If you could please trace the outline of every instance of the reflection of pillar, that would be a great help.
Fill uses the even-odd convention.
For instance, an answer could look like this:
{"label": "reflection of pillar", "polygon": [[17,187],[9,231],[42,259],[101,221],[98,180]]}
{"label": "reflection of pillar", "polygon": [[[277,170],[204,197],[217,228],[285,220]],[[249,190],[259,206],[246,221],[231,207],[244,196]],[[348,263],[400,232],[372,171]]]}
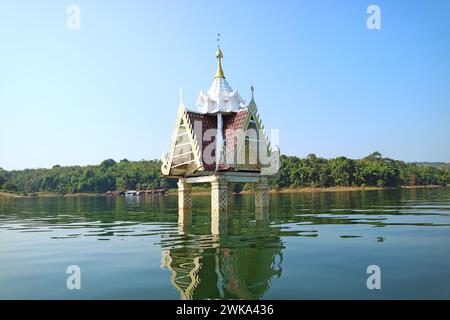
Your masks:
{"label": "reflection of pillar", "polygon": [[215,176],[213,181],[211,183],[211,205],[212,213],[221,212],[226,212],[228,207],[228,183],[224,177],[219,176]]}
{"label": "reflection of pillar", "polygon": [[178,217],[178,230],[179,234],[182,234],[189,233],[192,223],[192,216],[190,211],[188,210],[179,210]]}
{"label": "reflection of pillar", "polygon": [[211,213],[211,234],[214,235],[222,235],[227,234],[228,230],[228,215],[227,211],[214,211],[214,209]]}
{"label": "reflection of pillar", "polygon": [[191,189],[191,185],[188,184],[184,178],[180,178],[178,182],[178,203],[179,213],[189,213],[191,210],[192,202]]}
{"label": "reflection of pillar", "polygon": [[269,206],[268,185],[268,178],[266,177],[261,177],[260,181],[257,185],[256,187],[255,202],[255,206],[258,208],[268,208]]}
{"label": "reflection of pillar", "polygon": [[256,207],[255,210],[255,219],[258,221],[262,221],[264,222],[269,220],[269,208],[267,207]]}
{"label": "reflection of pillar", "polygon": [[232,183],[228,183],[228,187],[227,202],[227,207],[228,209],[232,209],[233,203],[233,185]]}
{"label": "reflection of pillar", "polygon": [[172,261],[172,259],[170,256],[170,251],[171,250],[163,249],[161,253],[161,261],[160,265],[161,269],[169,268]]}
{"label": "reflection of pillar", "polygon": [[270,231],[270,227],[269,210],[268,208],[256,208],[255,215],[256,222],[255,227],[256,232],[259,234],[264,235],[268,235]]}

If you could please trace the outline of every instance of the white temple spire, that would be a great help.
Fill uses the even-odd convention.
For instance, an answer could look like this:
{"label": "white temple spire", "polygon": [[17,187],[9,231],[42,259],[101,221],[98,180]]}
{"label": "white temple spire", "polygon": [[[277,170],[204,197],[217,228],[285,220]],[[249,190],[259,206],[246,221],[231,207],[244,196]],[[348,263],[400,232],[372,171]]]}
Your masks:
{"label": "white temple spire", "polygon": [[220,46],[219,46],[215,56],[218,60],[218,68],[214,79],[207,93],[200,92],[196,105],[199,113],[215,114],[219,112],[226,113],[230,113],[239,112],[244,106],[245,102],[239,94],[237,90],[232,90],[232,89],[226,80],[224,74],[221,61],[223,56]]}

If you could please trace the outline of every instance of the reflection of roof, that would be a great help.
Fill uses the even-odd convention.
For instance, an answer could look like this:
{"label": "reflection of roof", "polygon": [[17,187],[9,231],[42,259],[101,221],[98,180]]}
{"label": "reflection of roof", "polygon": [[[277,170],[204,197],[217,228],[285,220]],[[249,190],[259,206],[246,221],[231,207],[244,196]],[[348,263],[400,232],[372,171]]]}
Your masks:
{"label": "reflection of roof", "polygon": [[178,290],[181,299],[213,299],[217,298],[228,299],[261,299],[270,289],[272,279],[281,275],[282,253],[283,246],[279,238],[270,246],[265,248],[259,247],[252,248],[248,247],[232,248],[203,248],[202,250],[191,248],[187,245],[162,251],[162,267],[171,270],[171,284]]}
{"label": "reflection of roof", "polygon": [[192,257],[189,255],[178,255],[175,260],[171,256],[171,250],[163,250],[161,258],[161,268],[166,268],[172,271],[171,281],[172,285],[179,291],[180,295],[180,299],[185,300],[189,300],[193,299],[193,292],[197,287],[200,280],[198,276],[198,271],[201,266],[200,260],[200,256],[196,256]]}
{"label": "reflection of roof", "polygon": [[[200,151],[202,155],[206,147],[211,144],[215,137],[208,141],[208,139],[202,139],[205,135],[205,131],[212,129],[217,130],[217,115],[201,114],[190,111],[187,111],[187,115],[193,127],[195,138],[198,142],[201,148]],[[242,129],[243,131],[248,112],[247,109],[243,109],[237,113],[226,115],[227,114],[222,115],[223,121],[223,128],[222,135],[224,140],[226,141],[227,151],[233,151],[235,147],[234,142],[234,137],[237,136],[237,130]],[[206,171],[214,171],[216,168],[215,160],[213,163],[206,163],[203,158],[203,165]],[[227,170],[231,168],[227,165],[221,164],[219,166],[219,170]],[[215,158],[215,144],[212,148],[211,155]]]}

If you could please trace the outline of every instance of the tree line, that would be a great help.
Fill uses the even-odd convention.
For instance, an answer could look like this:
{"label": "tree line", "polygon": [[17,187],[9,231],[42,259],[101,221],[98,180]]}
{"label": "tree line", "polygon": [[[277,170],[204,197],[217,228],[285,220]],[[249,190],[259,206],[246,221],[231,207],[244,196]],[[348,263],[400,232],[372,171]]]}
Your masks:
{"label": "tree line", "polygon": [[436,185],[445,186],[450,184],[450,163],[432,165],[432,163],[425,165],[413,163],[406,163],[402,161],[383,157],[379,152],[374,152],[368,156],[357,160],[341,157],[329,159],[321,158],[311,154],[304,158],[282,155],[279,175],[272,179],[271,184],[272,188],[322,187],[341,186],[367,186],[390,187],[424,185]]}
{"label": "tree line", "polygon": [[161,162],[157,160],[143,161],[129,161],[125,159],[117,162],[109,158],[98,165],[80,166],[68,166],[64,167],[57,165],[50,169],[31,169],[8,171],[0,170],[0,189],[16,192],[47,192],[70,193],[83,193],[88,192],[101,193],[109,191],[124,190],[133,190],[168,188],[176,187],[176,182],[165,179],[161,179],[160,174]]}
{"label": "tree line", "polygon": [[[405,163],[401,161],[383,157],[380,153],[376,152],[362,159],[351,159],[344,157],[340,157],[329,159],[321,158],[311,154],[304,158],[282,155],[280,161],[280,173],[271,179],[270,186],[274,189],[308,187],[354,186],[370,186],[389,187],[423,185],[436,185],[445,186],[450,184],[450,163],[428,164]],[[0,168],[0,190],[12,192],[44,192],[77,193],[88,192],[103,193],[109,191],[114,191],[171,188],[176,188],[176,180],[162,178],[160,173],[161,161],[157,160],[144,161],[129,161],[125,159],[117,162],[109,158],[98,165],[61,167],[57,165],[50,169],[31,169],[7,171]],[[235,185],[235,191],[242,190],[243,185]]]}

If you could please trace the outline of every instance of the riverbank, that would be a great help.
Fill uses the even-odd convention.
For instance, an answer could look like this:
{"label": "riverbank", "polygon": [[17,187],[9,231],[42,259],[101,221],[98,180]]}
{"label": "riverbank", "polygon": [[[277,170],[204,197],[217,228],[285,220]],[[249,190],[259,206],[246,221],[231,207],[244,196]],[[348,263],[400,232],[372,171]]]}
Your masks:
{"label": "riverbank", "polygon": [[[337,187],[315,188],[311,187],[297,188],[287,188],[279,190],[270,190],[269,193],[290,193],[301,192],[299,193],[306,192],[304,193],[313,192],[340,192],[363,191],[378,190],[401,189],[412,189],[435,188],[445,188],[445,186],[431,185],[425,185],[423,186],[411,186],[389,187],[378,187],[374,186],[368,187]],[[245,192],[247,191],[242,191]]]}
{"label": "riverbank", "polygon": [[[389,187],[359,187],[355,186],[349,187],[327,187],[323,188],[317,187],[290,188],[277,189],[273,189],[269,190],[269,193],[302,193],[325,192],[344,192],[365,191],[378,190],[401,189],[412,189],[435,188],[445,188],[450,186],[426,185],[422,186],[411,186]],[[192,195],[210,195],[210,189],[206,187],[198,187],[194,186],[192,189]],[[169,195],[177,195],[177,189],[170,189],[168,192]],[[251,190],[244,190],[239,193],[242,194],[251,194],[255,191]]]}
{"label": "riverbank", "polygon": [[14,192],[16,193],[8,192],[0,192],[0,197],[19,198],[30,198],[37,197],[41,198],[52,197],[89,197],[106,196],[106,194],[96,193],[67,193],[67,194],[52,192],[42,192],[30,193],[26,193]]}
{"label": "riverbank", "polygon": [[[324,192],[343,192],[366,191],[377,190],[400,189],[412,189],[435,188],[445,188],[450,186],[445,187],[434,185],[426,185],[422,186],[412,186],[390,187],[328,187],[324,188],[316,187],[290,188],[285,188],[277,190],[273,189],[269,190],[269,193],[301,193]],[[0,192],[0,197],[21,198],[27,198],[38,197],[42,198],[49,197],[90,197],[109,196],[105,193],[67,193],[67,194],[48,192],[26,193],[20,193]],[[192,190],[192,195],[210,195],[210,191],[209,188],[203,187],[196,187],[194,186]],[[167,195],[177,195],[177,189],[169,189]],[[242,194],[252,194],[253,190],[244,190],[239,193]]]}

